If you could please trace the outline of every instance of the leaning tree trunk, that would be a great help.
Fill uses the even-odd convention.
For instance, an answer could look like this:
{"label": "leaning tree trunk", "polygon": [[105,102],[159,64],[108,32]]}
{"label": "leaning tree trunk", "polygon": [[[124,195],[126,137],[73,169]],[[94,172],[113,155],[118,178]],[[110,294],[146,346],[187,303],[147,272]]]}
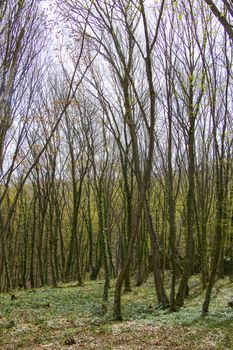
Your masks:
{"label": "leaning tree trunk", "polygon": [[192,264],[193,256],[194,243],[193,239],[194,223],[194,185],[195,163],[195,117],[193,109],[193,88],[192,83],[190,80],[189,99],[189,107],[188,105],[189,112],[189,121],[188,144],[188,188],[186,208],[187,217],[186,220],[187,234],[185,252],[185,257],[182,275],[177,294],[176,299],[176,306],[183,306],[184,300],[188,293],[188,281],[190,276]]}
{"label": "leaning tree trunk", "polygon": [[144,199],[144,208],[145,216],[150,236],[153,254],[153,269],[156,292],[159,304],[163,307],[167,307],[169,305],[169,301],[165,290],[161,272],[161,256],[159,248],[159,246],[156,233],[155,233],[151,214],[149,206],[147,199]]}

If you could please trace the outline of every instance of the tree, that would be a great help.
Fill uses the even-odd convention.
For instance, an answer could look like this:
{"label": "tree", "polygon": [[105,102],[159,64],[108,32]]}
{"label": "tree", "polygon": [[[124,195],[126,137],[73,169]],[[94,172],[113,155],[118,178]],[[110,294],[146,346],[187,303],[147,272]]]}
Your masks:
{"label": "tree", "polygon": [[[205,0],[206,4],[207,4],[214,15],[222,25],[224,28],[230,39],[233,40],[233,26],[231,25],[231,21],[233,18],[233,6],[231,2],[231,1],[226,0],[222,0],[221,2],[223,7],[223,11],[219,10],[218,6],[211,0]],[[228,19],[229,17],[229,21]]]}

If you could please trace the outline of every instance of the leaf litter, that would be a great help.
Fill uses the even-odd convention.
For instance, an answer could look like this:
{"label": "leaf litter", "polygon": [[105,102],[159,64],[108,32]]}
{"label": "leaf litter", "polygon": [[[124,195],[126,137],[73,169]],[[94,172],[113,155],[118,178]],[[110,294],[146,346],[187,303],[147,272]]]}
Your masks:
{"label": "leaf litter", "polygon": [[[124,322],[113,322],[112,315],[113,289],[111,289],[106,315],[101,315],[102,293],[102,284],[94,282],[88,282],[85,287],[65,287],[56,289],[50,288],[42,288],[33,293],[26,291],[17,292],[17,301],[12,302],[7,294],[0,294],[0,350],[13,350],[17,349],[30,350],[93,350],[97,349],[102,350],[218,350],[233,349],[233,314],[232,309],[226,306],[229,299],[232,295],[232,284],[227,281],[222,283],[220,292],[217,285],[210,312],[206,317],[201,317],[200,306],[202,296],[198,293],[191,295],[185,307],[174,313],[158,309],[154,297],[154,288],[151,281],[140,287],[135,288],[136,293],[124,294],[122,299]],[[48,303],[49,307],[43,306]]]}

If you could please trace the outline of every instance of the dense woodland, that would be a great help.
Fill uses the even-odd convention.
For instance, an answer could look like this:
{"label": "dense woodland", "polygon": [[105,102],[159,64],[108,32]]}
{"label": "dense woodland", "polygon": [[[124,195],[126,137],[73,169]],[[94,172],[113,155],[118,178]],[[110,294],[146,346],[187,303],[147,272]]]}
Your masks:
{"label": "dense woodland", "polygon": [[[216,279],[229,275],[233,278],[233,87],[233,31],[232,27],[233,9],[231,1],[173,0],[72,0],[48,2],[33,0],[2,0],[0,4],[0,267],[0,291],[5,292],[17,288],[32,289],[46,285],[58,286],[59,282],[76,281],[81,285],[88,279],[104,278],[103,300],[107,301],[110,286],[115,290],[113,313],[115,320],[121,320],[121,293],[143,284],[152,272],[154,278],[156,303],[173,311],[184,304],[189,291],[189,280],[192,274],[199,274],[205,293],[202,308],[204,313],[208,311],[212,290]],[[169,294],[164,287],[164,278],[169,278],[170,288]]]}

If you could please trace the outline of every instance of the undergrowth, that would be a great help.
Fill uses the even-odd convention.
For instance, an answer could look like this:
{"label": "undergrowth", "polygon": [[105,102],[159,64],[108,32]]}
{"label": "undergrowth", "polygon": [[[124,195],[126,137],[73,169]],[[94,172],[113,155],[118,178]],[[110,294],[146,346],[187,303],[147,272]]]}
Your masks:
{"label": "undergrowth", "polygon": [[[36,290],[12,291],[16,296],[16,300],[11,300],[10,294],[0,294],[0,349],[40,349],[44,347],[48,349],[67,349],[66,344],[73,343],[68,349],[87,349],[92,348],[101,349],[101,345],[85,347],[85,342],[77,348],[78,339],[82,339],[86,333],[87,342],[93,337],[106,338],[106,348],[118,349],[107,341],[108,337],[114,340],[119,334],[128,329],[128,335],[139,329],[144,332],[143,342],[151,338],[150,331],[156,327],[160,330],[179,332],[188,331],[187,336],[183,341],[193,342],[197,334],[202,340],[208,332],[214,342],[214,349],[233,349],[233,310],[227,305],[229,300],[233,300],[233,285],[227,278],[216,283],[208,315],[202,316],[201,307],[204,295],[197,276],[191,279],[190,289],[191,293],[184,306],[177,312],[172,312],[160,309],[157,304],[154,287],[152,280],[139,287],[135,287],[131,293],[124,293],[122,297],[122,306],[124,322],[120,324],[113,321],[112,316],[112,309],[114,288],[111,288],[109,300],[103,314],[102,303],[103,282],[87,281],[84,286],[76,287],[65,284],[61,285],[57,288],[44,287]],[[199,349],[195,344],[192,349]],[[212,349],[210,346],[202,349]],[[220,335],[215,339],[216,334]],[[135,349],[140,348],[135,345]],[[150,345],[146,345],[149,350]]]}

